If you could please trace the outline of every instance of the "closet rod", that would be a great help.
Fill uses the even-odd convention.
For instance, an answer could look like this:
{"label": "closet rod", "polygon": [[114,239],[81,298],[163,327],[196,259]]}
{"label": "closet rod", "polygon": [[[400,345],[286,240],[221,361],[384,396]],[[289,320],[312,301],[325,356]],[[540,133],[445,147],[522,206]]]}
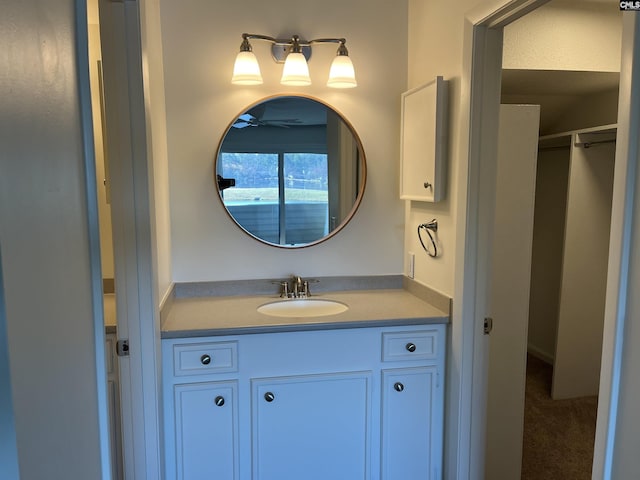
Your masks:
{"label": "closet rod", "polygon": [[600,144],[612,143],[616,143],[616,139],[608,139],[610,140],[605,140],[586,142],[577,142],[574,144],[576,147],[580,147],[589,148],[592,146]]}

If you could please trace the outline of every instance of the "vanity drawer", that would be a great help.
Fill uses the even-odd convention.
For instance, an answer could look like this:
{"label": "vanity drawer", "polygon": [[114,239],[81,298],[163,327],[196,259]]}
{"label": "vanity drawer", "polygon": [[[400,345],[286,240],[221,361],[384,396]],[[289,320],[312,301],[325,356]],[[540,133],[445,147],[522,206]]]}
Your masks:
{"label": "vanity drawer", "polygon": [[388,361],[428,360],[437,358],[438,351],[439,331],[435,330],[404,331],[402,332],[387,332],[382,334],[382,361]]}
{"label": "vanity drawer", "polygon": [[211,342],[195,344],[191,343],[187,344],[177,344],[173,346],[174,376],[182,376],[233,372],[237,371],[238,366],[237,355],[237,342],[232,341],[230,342]]}

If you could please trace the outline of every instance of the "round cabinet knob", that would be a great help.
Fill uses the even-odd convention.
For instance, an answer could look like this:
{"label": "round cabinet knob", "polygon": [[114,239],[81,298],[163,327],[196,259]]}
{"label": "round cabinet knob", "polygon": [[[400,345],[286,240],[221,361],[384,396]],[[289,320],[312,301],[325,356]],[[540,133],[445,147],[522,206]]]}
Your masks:
{"label": "round cabinet knob", "polygon": [[215,405],[219,407],[221,407],[224,405],[225,401],[224,397],[220,396],[217,396],[214,400]]}
{"label": "round cabinet knob", "polygon": [[410,352],[415,352],[416,350],[416,345],[413,343],[410,342],[406,344],[406,350]]}
{"label": "round cabinet knob", "polygon": [[200,360],[203,365],[208,365],[211,363],[211,359],[210,355],[206,354],[205,354],[201,356]]}
{"label": "round cabinet knob", "polygon": [[264,394],[264,398],[267,402],[271,402],[274,401],[275,397],[275,395],[271,392],[267,392]]}
{"label": "round cabinet knob", "polygon": [[401,392],[403,391],[405,387],[404,386],[401,382],[397,382],[394,384],[394,388],[397,392]]}

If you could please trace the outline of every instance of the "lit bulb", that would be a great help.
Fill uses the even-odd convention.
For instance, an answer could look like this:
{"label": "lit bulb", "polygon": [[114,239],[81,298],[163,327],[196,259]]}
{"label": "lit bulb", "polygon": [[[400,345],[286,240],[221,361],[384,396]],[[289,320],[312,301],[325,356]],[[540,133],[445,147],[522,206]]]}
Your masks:
{"label": "lit bulb", "polygon": [[306,59],[302,53],[289,53],[286,58],[281,79],[281,84],[291,86],[306,86],[311,84],[311,80],[309,75],[309,71]]}
{"label": "lit bulb", "polygon": [[235,61],[232,79],[232,84],[243,85],[258,85],[263,83],[263,82],[259,66],[255,55],[250,51],[240,51],[237,56]]}
{"label": "lit bulb", "polygon": [[329,78],[327,84],[327,86],[334,88],[352,88],[357,86],[353,64],[349,56],[345,55],[337,55],[334,59],[330,68]]}

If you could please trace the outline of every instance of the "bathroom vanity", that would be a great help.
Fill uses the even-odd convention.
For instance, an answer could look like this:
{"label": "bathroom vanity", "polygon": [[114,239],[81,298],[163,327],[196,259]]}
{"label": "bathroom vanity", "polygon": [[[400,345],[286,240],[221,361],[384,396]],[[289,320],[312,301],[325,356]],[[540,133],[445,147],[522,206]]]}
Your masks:
{"label": "bathroom vanity", "polygon": [[176,299],[164,323],[162,340],[166,477],[180,479],[212,478],[233,480],[354,479],[441,478],[443,431],[443,403],[447,314],[404,290],[339,292],[321,296],[347,305],[349,310],[331,316],[290,318],[274,317],[257,312],[259,306],[278,299],[259,297],[235,297]]}

